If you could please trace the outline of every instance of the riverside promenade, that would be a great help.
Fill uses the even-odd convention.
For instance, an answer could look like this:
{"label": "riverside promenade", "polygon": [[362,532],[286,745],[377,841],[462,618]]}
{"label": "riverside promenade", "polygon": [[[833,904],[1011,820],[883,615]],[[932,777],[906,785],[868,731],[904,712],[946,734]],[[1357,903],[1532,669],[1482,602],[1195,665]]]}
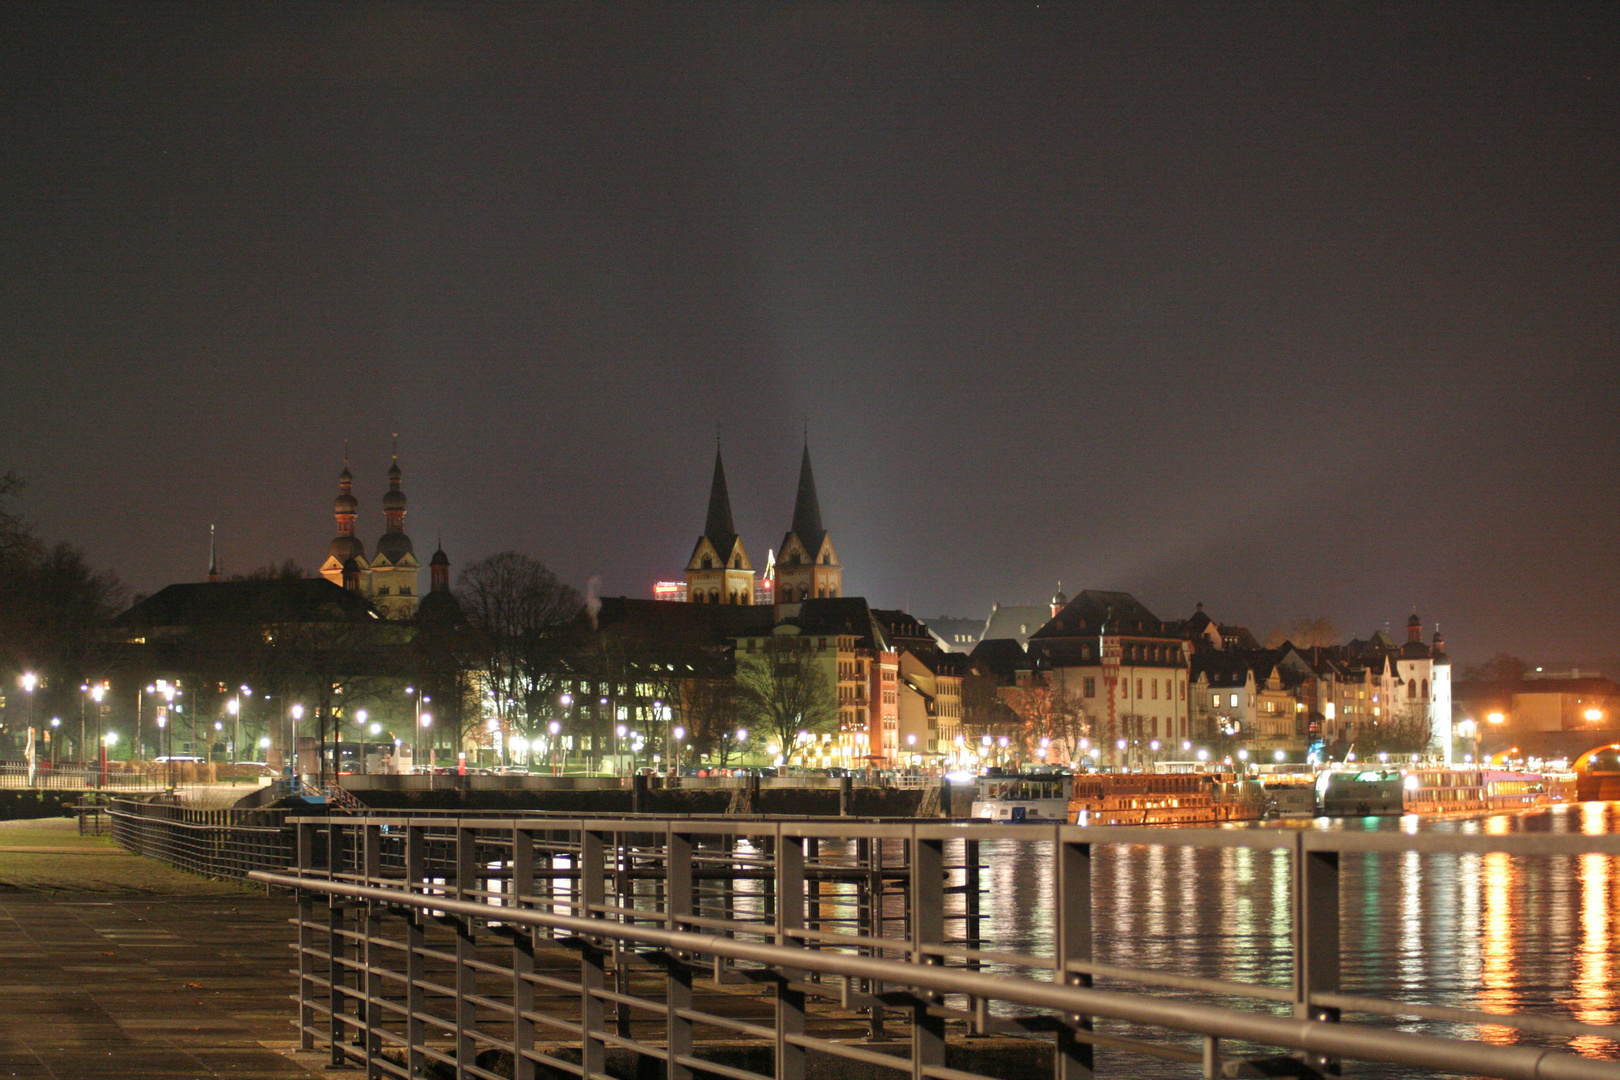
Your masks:
{"label": "riverside promenade", "polygon": [[290,995],[297,987],[289,973],[292,900],[239,884],[209,881],[123,851],[105,837],[80,837],[74,820],[0,821],[0,1077],[79,1078],[114,1077],[159,1080],[229,1077],[245,1080],[275,1080],[325,1075],[322,1055],[298,1053]]}

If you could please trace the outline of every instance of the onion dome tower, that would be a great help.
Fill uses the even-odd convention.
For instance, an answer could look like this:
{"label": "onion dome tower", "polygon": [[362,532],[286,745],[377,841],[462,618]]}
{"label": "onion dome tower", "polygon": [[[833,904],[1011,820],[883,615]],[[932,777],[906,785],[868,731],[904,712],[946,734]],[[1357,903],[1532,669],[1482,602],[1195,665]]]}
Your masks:
{"label": "onion dome tower", "polygon": [[754,599],[755,571],[734,525],[720,449],[717,441],[715,463],[704,533],[698,538],[686,569],[688,601],[695,603],[722,603],[736,605],[753,605]]}
{"label": "onion dome tower", "polygon": [[352,493],[353,478],[349,469],[346,453],[343,471],[339,475],[339,493],[334,502],[334,513],[337,525],[337,535],[329,546],[329,553],[320,570],[323,576],[337,585],[350,587],[345,578],[345,567],[353,559],[357,572],[363,577],[369,567],[362,542],[355,533],[354,527],[359,503]]}
{"label": "onion dome tower", "polygon": [[823,527],[808,448],[807,440],[802,455],[800,476],[791,526],[784,538],[776,560],[776,603],[783,604],[813,598],[842,596],[841,568],[829,534]]}
{"label": "onion dome tower", "polygon": [[398,461],[396,442],[393,460],[388,473],[389,489],[382,499],[386,527],[377,544],[375,555],[371,563],[371,599],[385,618],[408,619],[415,615],[418,601],[418,582],[420,566],[414,555],[412,542],[404,530],[407,500],[402,490],[402,474]]}
{"label": "onion dome tower", "polygon": [[440,626],[458,624],[463,621],[463,614],[458,603],[450,589],[449,578],[450,562],[442,547],[442,539],[439,546],[430,559],[430,589],[427,595],[422,597],[416,615],[418,624]]}
{"label": "onion dome tower", "polygon": [[1059,581],[1057,590],[1050,602],[1050,609],[1054,619],[1068,603],[1068,599],[1063,591],[1061,587],[1061,581]]}

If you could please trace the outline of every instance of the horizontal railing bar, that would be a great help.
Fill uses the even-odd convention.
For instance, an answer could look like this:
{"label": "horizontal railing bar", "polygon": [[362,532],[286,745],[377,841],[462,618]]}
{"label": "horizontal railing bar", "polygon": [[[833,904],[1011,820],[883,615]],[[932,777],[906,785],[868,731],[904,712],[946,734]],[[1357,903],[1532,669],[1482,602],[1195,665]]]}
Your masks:
{"label": "horizontal railing bar", "polygon": [[[550,914],[528,909],[501,909],[453,900],[408,900],[471,918],[556,927],[583,936],[636,942],[668,950],[755,960],[778,968],[857,977],[948,994],[961,994],[1071,1014],[1097,1016],[1191,1033],[1291,1048],[1338,1058],[1388,1062],[1449,1072],[1475,1073],[1514,1080],[1610,1080],[1620,1077],[1620,1065],[1537,1048],[1494,1046],[1337,1022],[1279,1017],[1206,1005],[1095,989],[1011,979],[980,972],[743,942],[722,936],[666,931]],[[295,876],[255,872],[252,879],[289,888],[363,899],[388,899],[388,891],[333,882],[304,882]]]}
{"label": "horizontal railing bar", "polygon": [[[1065,971],[1072,974],[1089,974],[1095,977],[1115,978],[1123,981],[1167,988],[1193,990],[1215,994],[1291,1003],[1295,996],[1290,989],[1232,982],[1224,980],[1137,969],[1097,962],[1072,961],[1065,966]],[[1318,1004],[1318,995],[1313,995],[1312,1002]]]}
{"label": "horizontal railing bar", "polygon": [[[820,1050],[845,1059],[902,1072],[911,1072],[913,1064],[909,1057],[886,1054],[811,1036],[788,1035],[784,1037],[784,1041],[803,1048]],[[981,1076],[972,1080],[982,1080]]]}
{"label": "horizontal railing bar", "polygon": [[1313,1004],[1354,1012],[1395,1017],[1407,1016],[1421,1019],[1463,1023],[1474,1025],[1506,1027],[1530,1033],[1576,1038],[1597,1036],[1620,1044],[1620,1025],[1595,1025],[1545,1016],[1494,1013],[1487,1011],[1377,999],[1339,993],[1316,992],[1310,997]]}

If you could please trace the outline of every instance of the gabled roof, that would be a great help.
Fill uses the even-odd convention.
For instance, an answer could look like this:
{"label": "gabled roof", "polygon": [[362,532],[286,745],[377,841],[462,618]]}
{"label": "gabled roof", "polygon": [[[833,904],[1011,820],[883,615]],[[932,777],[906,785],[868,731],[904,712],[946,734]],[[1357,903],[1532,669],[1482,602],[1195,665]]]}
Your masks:
{"label": "gabled roof", "polygon": [[1023,645],[1051,620],[1051,611],[1049,605],[1002,605],[998,603],[994,606],[979,636],[981,641],[997,639],[1012,639]]}
{"label": "gabled roof", "polygon": [[1093,636],[1105,631],[1109,633],[1163,635],[1171,632],[1170,628],[1129,593],[1098,590],[1084,590],[1077,595],[1039,631],[1030,636],[1035,639]]}
{"label": "gabled roof", "polygon": [[987,639],[979,642],[968,657],[970,669],[977,674],[992,674],[1010,683],[1016,671],[1030,668],[1030,662],[1023,648],[1017,641],[1010,639]]}
{"label": "gabled roof", "polygon": [[308,578],[172,584],[136,604],[113,620],[113,625],[126,628],[180,628],[227,625],[300,624],[372,621],[379,617],[373,605],[357,593],[321,577]]}
{"label": "gabled roof", "polygon": [[945,652],[938,650],[921,651],[909,650],[918,662],[936,676],[962,677],[968,674],[969,659],[966,654]]}
{"label": "gabled roof", "polygon": [[889,651],[893,650],[887,633],[864,597],[838,597],[834,598],[808,598],[796,604],[797,613],[783,619],[783,623],[796,626],[803,635],[856,635],[857,647]]}
{"label": "gabled roof", "polygon": [[928,626],[905,611],[896,609],[872,609],[872,616],[882,624],[886,636],[894,645],[906,647],[917,653],[924,651],[938,651],[939,642]]}
{"label": "gabled roof", "polygon": [[632,634],[649,641],[683,642],[695,646],[728,646],[734,638],[769,634],[773,623],[772,607],[766,606],[691,603],[675,601],[622,597],[603,597],[595,617],[596,627],[604,633]]}
{"label": "gabled roof", "polygon": [[1202,676],[1208,686],[1224,688],[1245,686],[1253,669],[1251,658],[1245,654],[1222,651],[1209,651],[1195,654],[1190,660],[1189,679],[1195,682]]}

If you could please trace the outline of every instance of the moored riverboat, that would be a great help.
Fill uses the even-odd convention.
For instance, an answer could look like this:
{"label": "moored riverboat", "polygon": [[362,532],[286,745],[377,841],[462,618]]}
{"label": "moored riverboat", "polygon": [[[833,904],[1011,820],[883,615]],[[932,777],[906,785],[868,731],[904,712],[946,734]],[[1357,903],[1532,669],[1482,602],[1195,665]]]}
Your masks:
{"label": "moored riverboat", "polygon": [[1078,824],[1103,825],[1208,825],[1234,821],[1259,820],[1267,811],[1267,797],[1258,781],[1240,779],[1230,774],[1193,773],[1187,774],[1128,774],[1087,774],[1075,777],[1068,807],[1068,821]]}
{"label": "moored riverboat", "polygon": [[1051,823],[1067,821],[1071,780],[1067,774],[1048,773],[1032,775],[979,776],[975,779],[974,798],[970,807],[970,815],[976,819],[1003,822],[1034,822]]}
{"label": "moored riverboat", "polygon": [[1318,811],[1325,816],[1385,816],[1409,814],[1429,815],[1485,812],[1491,808],[1483,770],[1476,768],[1446,768],[1442,766],[1403,768],[1385,766],[1355,770],[1334,770],[1319,774],[1316,785]]}

